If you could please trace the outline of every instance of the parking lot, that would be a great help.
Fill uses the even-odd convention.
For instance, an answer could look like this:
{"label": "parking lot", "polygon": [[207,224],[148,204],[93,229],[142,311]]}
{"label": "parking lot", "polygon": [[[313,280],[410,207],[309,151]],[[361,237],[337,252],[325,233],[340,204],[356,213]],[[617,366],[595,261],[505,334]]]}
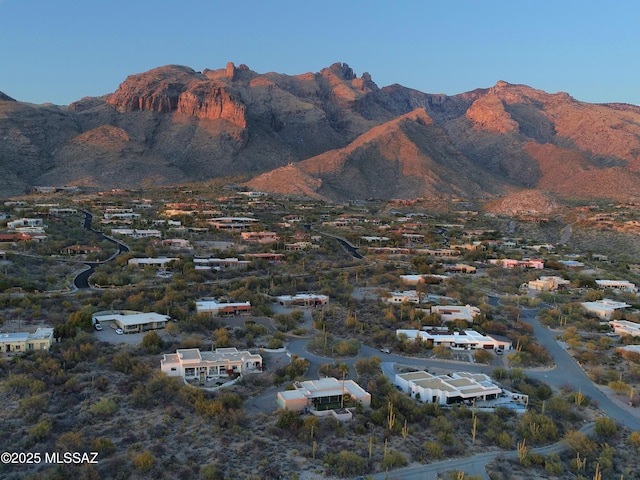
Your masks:
{"label": "parking lot", "polygon": [[144,335],[149,332],[130,334],[117,334],[114,328],[108,322],[102,322],[101,324],[103,328],[101,331],[92,331],[98,340],[115,344],[120,344],[122,343],[130,345],[137,345],[141,343]]}

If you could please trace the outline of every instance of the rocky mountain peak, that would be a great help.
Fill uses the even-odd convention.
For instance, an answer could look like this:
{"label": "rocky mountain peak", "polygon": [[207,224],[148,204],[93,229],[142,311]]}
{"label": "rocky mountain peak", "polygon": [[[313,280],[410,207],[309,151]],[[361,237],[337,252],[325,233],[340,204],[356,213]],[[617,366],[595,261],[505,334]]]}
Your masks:
{"label": "rocky mountain peak", "polygon": [[337,62],[332,65],[328,68],[321,70],[321,74],[331,73],[339,77],[340,79],[348,81],[355,80],[356,76],[353,70],[349,66],[348,64],[344,63]]}

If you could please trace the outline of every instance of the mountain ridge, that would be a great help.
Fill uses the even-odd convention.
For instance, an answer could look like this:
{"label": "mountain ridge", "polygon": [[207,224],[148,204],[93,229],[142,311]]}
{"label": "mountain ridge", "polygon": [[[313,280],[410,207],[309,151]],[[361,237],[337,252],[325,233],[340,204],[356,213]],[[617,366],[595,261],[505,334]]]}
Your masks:
{"label": "mountain ridge", "polygon": [[515,190],[538,190],[568,198],[607,198],[630,201],[640,196],[640,107],[621,103],[591,104],[576,100],[567,93],[549,93],[524,85],[498,81],[495,85],[455,95],[429,94],[395,84],[380,88],[366,71],[359,78],[347,63],[336,63],[315,73],[292,75],[253,72],[248,66],[229,63],[223,68],[199,72],[187,66],[169,65],[128,76],[112,94],[81,99],[67,106],[23,104],[0,92],[0,167],[6,172],[0,186],[5,195],[19,195],[34,185],[76,184],[98,189],[193,182],[224,176],[250,177],[246,187],[288,194],[313,195],[330,200],[443,196],[482,198],[499,196]]}

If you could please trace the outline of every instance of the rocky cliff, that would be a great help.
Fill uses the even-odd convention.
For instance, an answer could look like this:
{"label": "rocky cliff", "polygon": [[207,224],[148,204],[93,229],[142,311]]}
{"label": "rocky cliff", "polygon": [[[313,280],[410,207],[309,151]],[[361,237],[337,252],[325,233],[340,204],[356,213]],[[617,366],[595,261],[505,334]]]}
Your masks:
{"label": "rocky cliff", "polygon": [[564,93],[550,94],[530,87],[501,81],[490,87],[452,96],[434,95],[396,85],[379,88],[367,72],[359,76],[345,63],[337,63],[319,71],[292,76],[275,73],[257,73],[246,66],[229,63],[223,68],[198,72],[186,66],[171,65],[130,76],[111,95],[84,98],[67,107],[23,104],[0,92],[0,165],[4,173],[0,181],[0,192],[5,196],[20,194],[33,185],[77,184],[97,188],[107,188],[180,183],[222,176],[254,178],[248,185],[256,189],[339,200],[354,198],[403,198],[436,196],[487,197],[520,190],[534,190],[571,198],[609,198],[633,200],[640,196],[640,107],[621,104],[587,104]]}

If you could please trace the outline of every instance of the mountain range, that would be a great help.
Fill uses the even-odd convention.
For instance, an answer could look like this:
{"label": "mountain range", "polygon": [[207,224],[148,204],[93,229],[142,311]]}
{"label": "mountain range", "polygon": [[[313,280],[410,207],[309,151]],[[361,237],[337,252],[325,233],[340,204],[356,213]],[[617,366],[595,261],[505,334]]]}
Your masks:
{"label": "mountain range", "polygon": [[177,184],[223,177],[242,178],[249,189],[332,200],[434,197],[443,198],[494,198],[530,190],[559,198],[634,201],[640,199],[640,107],[621,103],[593,104],[578,101],[566,93],[549,93],[529,87],[500,81],[493,86],[456,95],[428,94],[396,84],[379,88],[367,72],[358,77],[347,64],[337,63],[316,73],[293,75],[254,72],[246,66],[229,63],[225,68],[198,72],[186,66],[170,65],[127,77],[113,93],[98,97],[86,97],[67,106],[21,103],[0,91],[0,196],[20,195],[35,185],[75,185],[103,189]]}

